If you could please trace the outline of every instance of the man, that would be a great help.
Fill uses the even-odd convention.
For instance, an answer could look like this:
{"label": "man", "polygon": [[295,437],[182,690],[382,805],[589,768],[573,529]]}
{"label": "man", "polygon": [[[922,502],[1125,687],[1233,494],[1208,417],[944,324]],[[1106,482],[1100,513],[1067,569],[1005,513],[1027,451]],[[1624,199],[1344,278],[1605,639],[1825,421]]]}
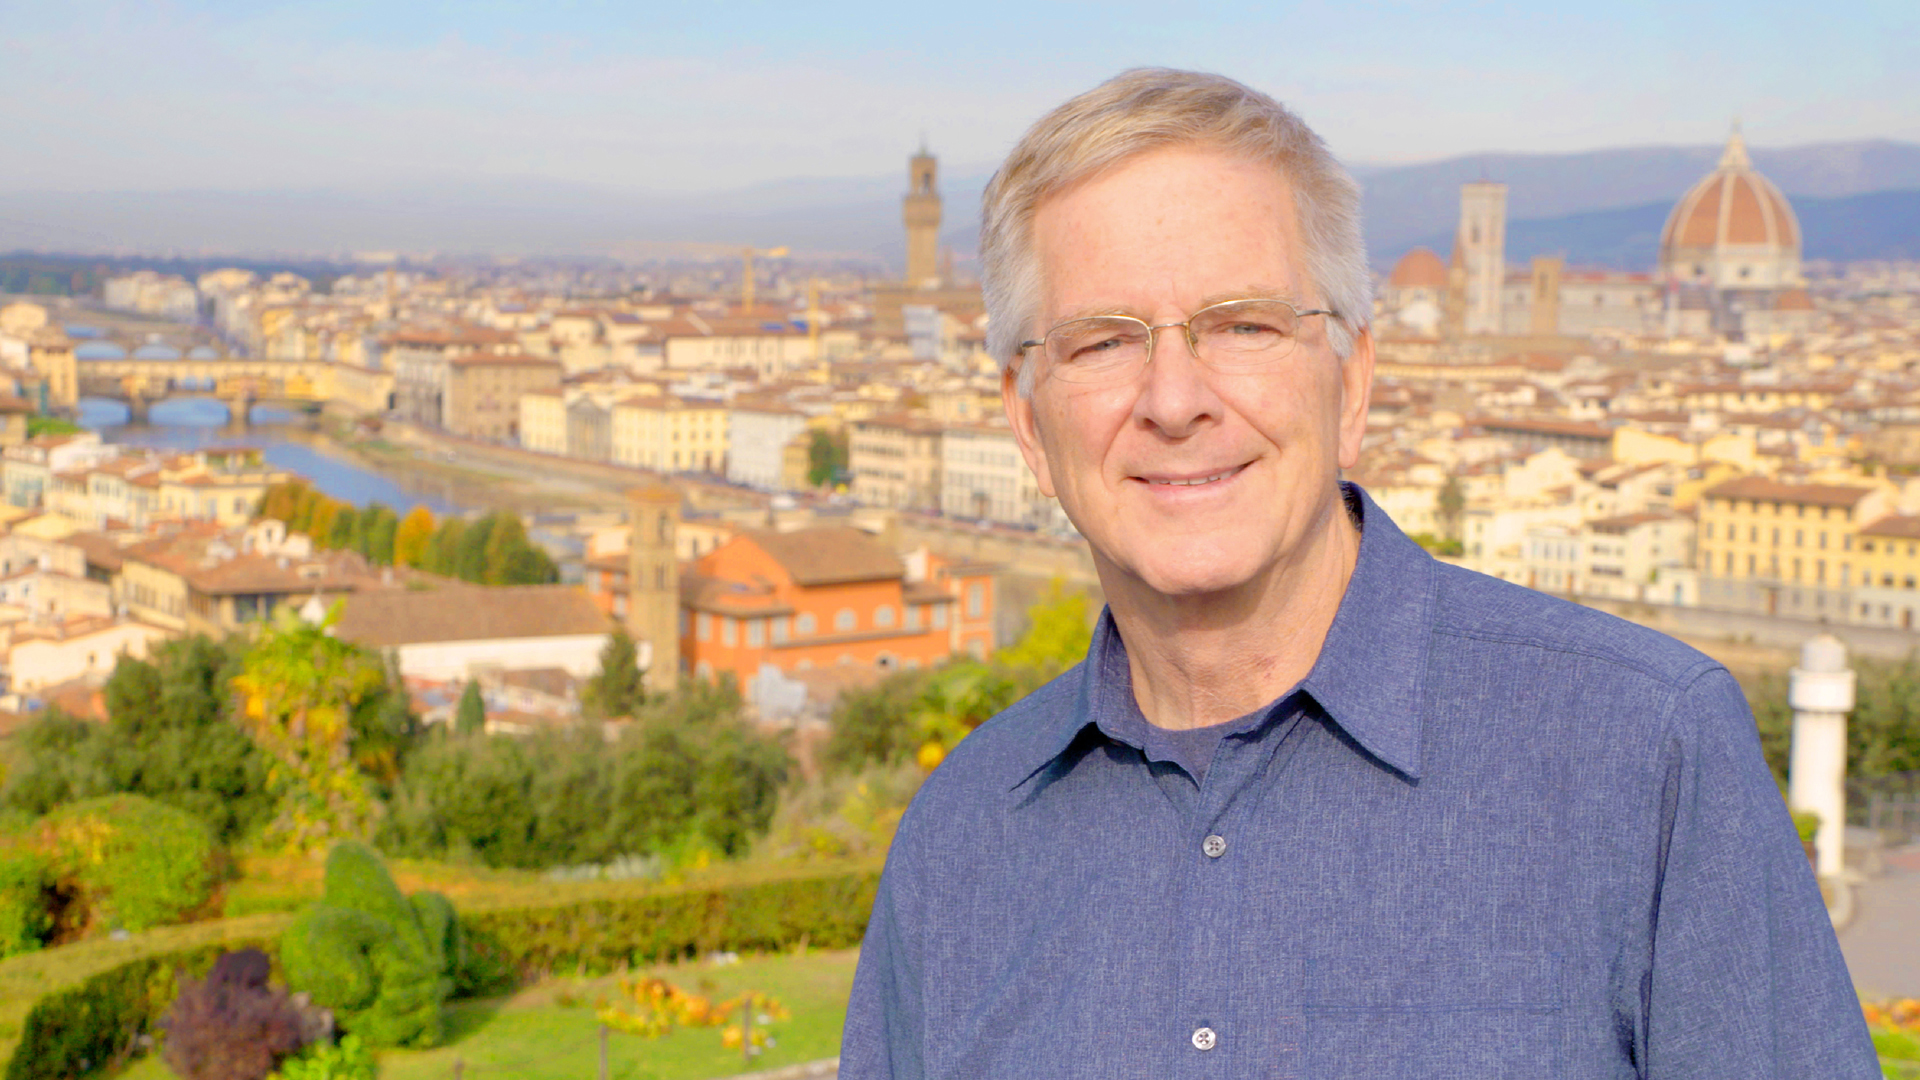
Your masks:
{"label": "man", "polygon": [[1737,686],[1711,659],[1650,631],[1432,560],[1339,473],[1358,461],[1371,380],[1370,291],[1353,184],[1310,131],[1272,100],[1222,77],[1145,69],[1124,74],[1048,114],[1016,147],[984,196],[983,254],[992,350],[1004,360],[1004,402],[1030,467],[1089,541],[1108,602],[1086,661],[967,737],[927,781],[899,827],[866,938],[844,1034],[842,1077],[1736,1078],[1877,1076],[1873,1056],[1827,917]]}

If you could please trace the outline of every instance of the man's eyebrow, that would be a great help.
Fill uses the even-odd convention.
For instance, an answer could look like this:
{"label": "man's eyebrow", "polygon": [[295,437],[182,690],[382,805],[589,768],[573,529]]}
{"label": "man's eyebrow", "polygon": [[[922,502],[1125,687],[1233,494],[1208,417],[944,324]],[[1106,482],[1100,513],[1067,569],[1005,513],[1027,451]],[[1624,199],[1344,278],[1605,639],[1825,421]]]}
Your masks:
{"label": "man's eyebrow", "polygon": [[1297,307],[1302,306],[1299,298],[1289,289],[1279,286],[1267,284],[1254,284],[1242,288],[1208,295],[1200,300],[1200,308],[1236,300],[1259,299],[1281,300]]}

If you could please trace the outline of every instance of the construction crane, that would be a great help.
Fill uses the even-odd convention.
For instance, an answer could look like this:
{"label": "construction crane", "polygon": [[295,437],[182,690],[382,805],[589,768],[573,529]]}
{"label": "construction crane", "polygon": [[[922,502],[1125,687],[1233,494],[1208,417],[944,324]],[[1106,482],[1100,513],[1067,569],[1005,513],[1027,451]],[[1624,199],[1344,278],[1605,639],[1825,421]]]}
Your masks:
{"label": "construction crane", "polygon": [[756,255],[766,258],[782,258],[788,255],[789,249],[784,246],[761,250],[750,247],[741,249],[744,264],[742,290],[742,315],[751,316],[755,298],[755,286],[753,262]]}

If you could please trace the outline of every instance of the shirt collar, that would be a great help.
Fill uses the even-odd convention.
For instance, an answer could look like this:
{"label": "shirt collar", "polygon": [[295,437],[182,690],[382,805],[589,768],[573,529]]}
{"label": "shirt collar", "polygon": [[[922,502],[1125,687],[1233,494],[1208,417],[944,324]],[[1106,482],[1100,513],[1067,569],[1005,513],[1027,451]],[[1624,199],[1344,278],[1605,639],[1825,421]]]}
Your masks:
{"label": "shirt collar", "polygon": [[[1358,485],[1342,482],[1346,504],[1363,526],[1355,569],[1316,663],[1300,685],[1336,724],[1368,754],[1410,780],[1420,777],[1425,680],[1435,605],[1434,561],[1405,535]],[[1016,789],[1062,755],[1089,726],[1099,726],[1109,737],[1133,745],[1110,719],[1135,705],[1116,698],[1131,691],[1124,645],[1108,611],[1103,611],[1083,665],[1074,707],[1042,722],[1031,743],[1033,753]]]}

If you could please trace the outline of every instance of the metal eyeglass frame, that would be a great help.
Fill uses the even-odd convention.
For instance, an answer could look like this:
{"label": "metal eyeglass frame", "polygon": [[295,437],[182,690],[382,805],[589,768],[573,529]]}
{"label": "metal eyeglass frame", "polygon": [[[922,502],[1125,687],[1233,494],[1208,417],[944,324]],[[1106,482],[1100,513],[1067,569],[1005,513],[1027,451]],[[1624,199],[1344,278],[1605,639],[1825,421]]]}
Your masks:
{"label": "metal eyeglass frame", "polygon": [[1053,333],[1063,327],[1095,319],[1114,319],[1132,322],[1145,327],[1147,335],[1147,358],[1141,369],[1152,364],[1158,329],[1180,327],[1193,359],[1210,368],[1214,366],[1199,354],[1197,342],[1191,327],[1192,321],[1210,311],[1231,305],[1256,302],[1278,304],[1291,310],[1297,320],[1320,315],[1338,317],[1333,309],[1317,309],[1301,310],[1289,301],[1265,297],[1245,297],[1210,304],[1189,314],[1185,320],[1163,324],[1149,324],[1144,320],[1124,315],[1099,315],[1066,320],[1050,328],[1041,338],[1020,343],[1017,352],[1023,358],[1031,348],[1044,346]]}

